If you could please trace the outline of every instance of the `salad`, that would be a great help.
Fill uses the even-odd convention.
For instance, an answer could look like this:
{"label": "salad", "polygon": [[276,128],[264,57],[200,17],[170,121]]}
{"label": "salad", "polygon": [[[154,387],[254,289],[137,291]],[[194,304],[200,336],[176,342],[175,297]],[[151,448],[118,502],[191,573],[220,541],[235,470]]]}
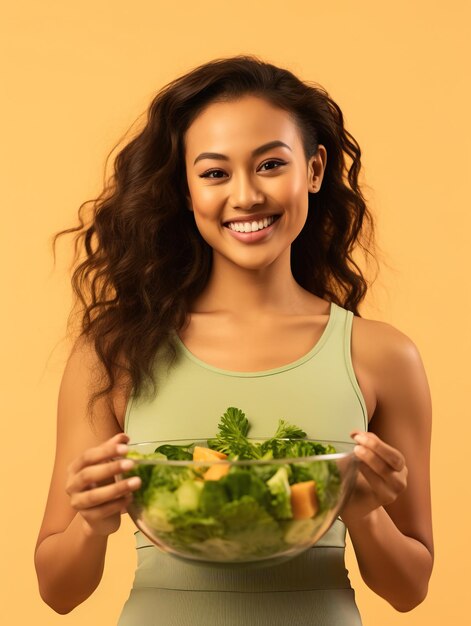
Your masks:
{"label": "salad", "polygon": [[[130,450],[126,456],[138,462],[125,476],[138,475],[142,481],[140,489],[134,493],[132,506],[149,531],[169,547],[202,559],[236,561],[269,556],[301,544],[309,544],[329,511],[336,506],[340,496],[341,479],[337,464],[331,460],[297,460],[303,457],[336,453],[335,447],[307,440],[305,431],[280,419],[274,437],[258,441],[248,439],[249,421],[239,408],[229,407],[221,418],[216,436],[206,441],[206,445],[161,445],[148,455]],[[263,463],[233,465],[231,461],[250,461],[257,460]],[[164,461],[187,461],[187,463],[172,465]]]}

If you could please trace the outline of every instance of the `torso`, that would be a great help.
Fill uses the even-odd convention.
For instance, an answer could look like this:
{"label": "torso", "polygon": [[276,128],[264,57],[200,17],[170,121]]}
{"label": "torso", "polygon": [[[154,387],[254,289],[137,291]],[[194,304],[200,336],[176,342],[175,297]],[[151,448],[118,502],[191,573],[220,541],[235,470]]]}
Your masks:
{"label": "torso", "polygon": [[[189,322],[185,329],[179,332],[180,338],[189,351],[201,360],[215,367],[235,371],[252,372],[273,369],[297,360],[309,351],[320,338],[328,322],[330,303],[316,298],[315,306],[318,312],[308,311],[302,315],[281,316],[277,318],[259,318],[255,321],[247,322],[238,319],[236,323],[225,314],[192,312],[189,316]],[[352,327],[352,362],[357,380],[365,400],[369,421],[372,417],[376,408],[377,383],[374,377],[378,341],[387,334],[387,324],[354,316]],[[112,400],[118,422],[123,427],[128,394],[118,391]],[[319,314],[319,301],[324,303]]]}
{"label": "torso", "polygon": [[[233,323],[221,316],[217,319],[213,316],[205,314],[193,314],[187,328],[178,335],[190,352],[203,361],[213,366],[234,371],[248,371],[252,372],[273,369],[294,361],[306,354],[319,340],[328,322],[330,304],[325,300],[325,314],[313,313],[300,316],[288,316],[267,320],[259,319],[257,323],[245,323],[238,321],[236,331]],[[376,404],[374,385],[368,367],[367,343],[364,339],[370,325],[376,322],[355,317],[352,327],[352,360],[356,376],[364,397],[370,420],[373,414]]]}

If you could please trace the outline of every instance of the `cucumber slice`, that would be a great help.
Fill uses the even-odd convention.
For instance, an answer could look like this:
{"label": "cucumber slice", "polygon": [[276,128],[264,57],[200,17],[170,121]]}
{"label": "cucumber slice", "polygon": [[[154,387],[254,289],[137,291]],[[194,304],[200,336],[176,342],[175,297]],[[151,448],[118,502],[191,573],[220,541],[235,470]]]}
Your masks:
{"label": "cucumber slice", "polygon": [[198,544],[191,544],[191,548],[202,555],[207,556],[209,560],[217,559],[218,560],[236,560],[241,556],[242,552],[241,545],[237,542],[217,537],[210,538]]}
{"label": "cucumber slice", "polygon": [[307,518],[309,519],[293,520],[286,524],[284,534],[284,541],[291,545],[309,543],[316,529],[316,524],[313,518]]}
{"label": "cucumber slice", "polygon": [[188,480],[183,482],[177,489],[175,493],[177,498],[178,505],[182,511],[196,510],[199,505],[201,493],[204,485],[203,481]]}
{"label": "cucumber slice", "polygon": [[170,532],[174,530],[174,526],[168,521],[167,516],[167,512],[164,510],[153,508],[152,511],[144,510],[142,516],[143,521],[152,529],[157,532]]}

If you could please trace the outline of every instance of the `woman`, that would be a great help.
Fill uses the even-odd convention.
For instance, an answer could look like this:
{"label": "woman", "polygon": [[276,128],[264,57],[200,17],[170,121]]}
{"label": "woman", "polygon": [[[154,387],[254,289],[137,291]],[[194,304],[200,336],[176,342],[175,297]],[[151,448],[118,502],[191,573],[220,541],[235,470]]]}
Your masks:
{"label": "woman", "polygon": [[341,110],[321,87],[304,83],[291,73],[254,57],[240,56],[206,63],[164,87],[152,102],[145,127],[117,156],[113,179],[95,203],[90,223],[64,232],[78,231],[85,243],[86,259],[74,272],[73,285],[85,306],[81,332],[67,363],[59,393],[57,451],[49,496],[34,556],[42,598],[57,612],[66,613],[85,600],[101,581],[108,535],[115,532],[139,479],[114,483],[114,475],[129,463],[110,459],[125,455],[127,442],[214,435],[220,414],[230,405],[241,407],[251,420],[251,436],[268,436],[282,416],[316,438],[348,441],[352,435],[361,470],[352,497],[322,541],[297,559],[263,570],[231,571],[186,565],[159,551],[137,532],[138,564],[134,585],[118,624],[292,624],[355,625],[361,622],[344,564],[345,532],[348,528],[364,582],[399,611],[410,611],[425,598],[433,562],[429,474],[431,418],[430,393],[420,356],[412,340],[390,325],[362,318],[357,310],[369,286],[353,256],[358,246],[371,255],[374,224],[359,187],[360,147],[344,127]]}

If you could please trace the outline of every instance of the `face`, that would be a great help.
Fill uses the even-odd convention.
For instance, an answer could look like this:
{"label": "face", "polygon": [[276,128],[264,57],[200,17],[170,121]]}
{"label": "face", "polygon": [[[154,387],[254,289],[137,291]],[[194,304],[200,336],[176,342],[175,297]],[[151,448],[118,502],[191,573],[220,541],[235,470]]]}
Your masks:
{"label": "face", "polygon": [[[302,230],[307,218],[308,206],[308,192],[317,193],[321,184],[326,162],[326,149],[320,145],[318,152],[306,162],[299,130],[287,112],[258,97],[246,96],[235,102],[213,103],[207,106],[192,123],[185,134],[185,160],[189,193],[188,200],[189,210],[193,211],[196,225],[205,241],[213,248],[213,262],[223,259],[249,269],[257,269],[272,263],[284,254],[289,256],[290,246]],[[272,216],[277,216],[271,226]]]}

